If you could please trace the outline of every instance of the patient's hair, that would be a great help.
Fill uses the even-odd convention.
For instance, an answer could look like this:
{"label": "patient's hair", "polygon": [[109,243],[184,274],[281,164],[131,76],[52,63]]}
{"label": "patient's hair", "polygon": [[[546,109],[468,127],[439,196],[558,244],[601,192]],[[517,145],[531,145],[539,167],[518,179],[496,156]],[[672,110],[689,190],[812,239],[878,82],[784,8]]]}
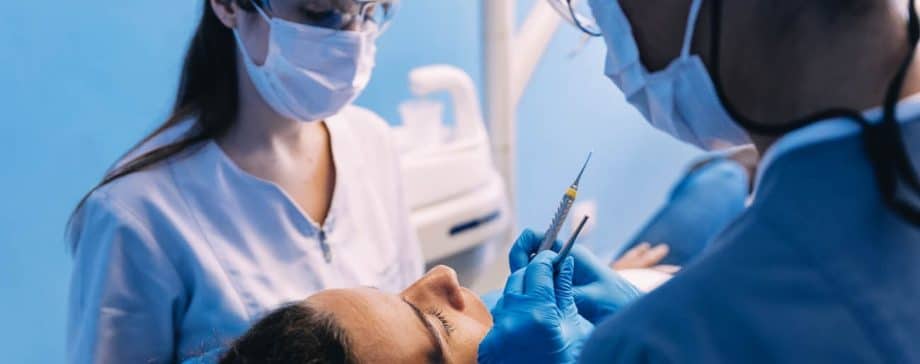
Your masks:
{"label": "patient's hair", "polygon": [[293,304],[281,308],[269,314],[254,325],[246,334],[235,341],[220,360],[220,364],[281,363],[311,364],[356,363],[354,356],[349,350],[349,341],[344,331],[330,315],[319,312],[303,304]]}

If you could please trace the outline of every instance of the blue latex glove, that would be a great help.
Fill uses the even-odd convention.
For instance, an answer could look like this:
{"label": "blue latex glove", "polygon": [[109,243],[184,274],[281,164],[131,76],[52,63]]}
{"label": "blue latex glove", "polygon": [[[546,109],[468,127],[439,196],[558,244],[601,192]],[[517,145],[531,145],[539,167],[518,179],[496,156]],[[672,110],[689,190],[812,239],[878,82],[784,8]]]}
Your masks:
{"label": "blue latex glove", "polygon": [[[627,304],[642,296],[636,288],[621,277],[607,265],[600,262],[593,253],[580,246],[576,245],[572,250],[570,257],[574,257],[573,293],[579,313],[591,323],[598,324]],[[513,271],[527,265],[531,254],[537,251],[542,240],[542,236],[530,230],[525,230],[513,245],[509,254],[509,265]],[[557,241],[556,246],[560,245]]]}
{"label": "blue latex glove", "polygon": [[497,305],[501,298],[502,294],[501,290],[495,290],[486,293],[480,297],[484,304],[490,311],[494,309]]}
{"label": "blue latex glove", "polygon": [[581,246],[575,246],[572,250],[571,255],[575,260],[574,283],[574,291],[575,301],[581,315],[594,324],[598,324],[618,311],[624,306],[638,299],[641,295],[638,289],[624,279],[611,268],[599,260],[593,253]]}
{"label": "blue latex glove", "polygon": [[530,264],[511,275],[508,280],[502,298],[493,311],[494,326],[479,345],[478,362],[482,364],[499,363],[555,364],[575,363],[594,326],[579,315],[574,300],[572,282],[575,260],[569,256],[561,265],[558,274],[554,274],[552,260],[557,255],[553,252],[543,252],[536,256]]}

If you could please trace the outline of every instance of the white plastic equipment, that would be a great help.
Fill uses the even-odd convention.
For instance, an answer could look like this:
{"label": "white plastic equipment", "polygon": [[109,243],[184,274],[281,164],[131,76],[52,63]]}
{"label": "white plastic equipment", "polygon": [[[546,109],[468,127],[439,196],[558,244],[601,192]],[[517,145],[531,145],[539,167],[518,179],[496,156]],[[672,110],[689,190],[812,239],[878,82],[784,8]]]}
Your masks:
{"label": "white plastic equipment", "polygon": [[485,129],[477,94],[472,80],[464,71],[451,66],[438,65],[416,69],[408,75],[412,93],[421,98],[436,92],[447,91],[453,100],[454,116],[454,127],[447,127],[441,120],[442,104],[425,99],[413,100],[402,105],[403,126],[394,128],[394,133],[401,151],[401,162],[407,199],[411,212],[410,218],[418,233],[426,263],[449,264],[456,270],[464,283],[472,282],[490,261],[495,245],[490,242],[503,239],[510,222],[510,217],[503,179],[494,167],[489,139]]}
{"label": "white plastic equipment", "polygon": [[[541,0],[532,3],[529,13],[520,26],[516,28],[517,0],[482,0],[480,8],[482,12],[482,33],[483,78],[487,117],[496,163],[501,174],[508,185],[507,194],[511,205],[515,207],[515,194],[512,188],[515,184],[516,146],[517,125],[516,112],[519,103],[542,57],[559,26],[562,19],[547,1]],[[510,242],[515,238],[517,231],[509,229],[505,238]]]}

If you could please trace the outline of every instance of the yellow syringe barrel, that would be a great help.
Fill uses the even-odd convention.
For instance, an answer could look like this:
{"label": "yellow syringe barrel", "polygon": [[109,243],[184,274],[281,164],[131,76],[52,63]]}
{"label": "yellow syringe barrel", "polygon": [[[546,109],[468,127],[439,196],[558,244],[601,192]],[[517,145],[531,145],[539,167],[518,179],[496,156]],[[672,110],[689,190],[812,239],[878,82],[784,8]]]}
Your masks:
{"label": "yellow syringe barrel", "polygon": [[577,189],[573,187],[569,187],[564,195],[574,201],[576,199],[577,195]]}

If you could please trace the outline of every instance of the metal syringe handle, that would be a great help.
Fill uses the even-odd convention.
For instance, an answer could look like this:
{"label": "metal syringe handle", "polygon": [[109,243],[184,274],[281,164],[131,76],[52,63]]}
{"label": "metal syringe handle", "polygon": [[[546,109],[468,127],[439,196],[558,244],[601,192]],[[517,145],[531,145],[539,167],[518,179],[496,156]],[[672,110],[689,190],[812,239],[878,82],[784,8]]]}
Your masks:
{"label": "metal syringe handle", "polygon": [[574,203],[577,192],[574,188],[569,188],[562,200],[550,226],[545,233],[544,238],[540,246],[539,251],[547,250],[552,248],[565,221],[570,210]]}

